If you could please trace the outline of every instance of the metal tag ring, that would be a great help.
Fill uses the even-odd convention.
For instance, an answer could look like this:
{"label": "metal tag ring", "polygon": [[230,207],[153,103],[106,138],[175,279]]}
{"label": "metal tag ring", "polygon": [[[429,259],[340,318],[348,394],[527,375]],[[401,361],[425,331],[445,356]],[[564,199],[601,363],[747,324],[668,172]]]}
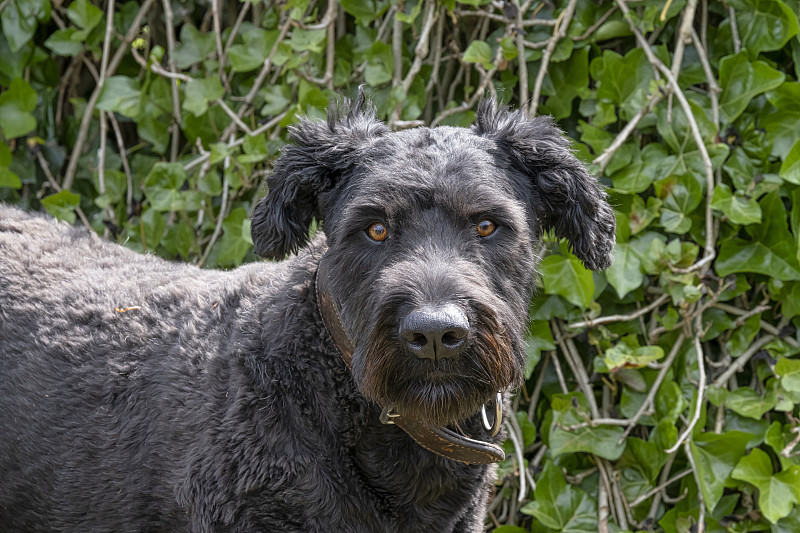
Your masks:
{"label": "metal tag ring", "polygon": [[494,422],[490,424],[487,416],[485,403],[482,407],[481,412],[483,425],[486,431],[493,437],[497,435],[500,429],[502,421],[502,396],[501,392],[498,392],[495,399],[495,415]]}

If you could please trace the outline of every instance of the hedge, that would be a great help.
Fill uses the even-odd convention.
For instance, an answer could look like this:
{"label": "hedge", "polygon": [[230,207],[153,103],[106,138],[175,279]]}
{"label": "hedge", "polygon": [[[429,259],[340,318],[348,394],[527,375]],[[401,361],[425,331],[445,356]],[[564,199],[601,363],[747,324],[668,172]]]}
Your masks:
{"label": "hedge", "polygon": [[303,115],[323,118],[328,100],[366,83],[380,115],[395,129],[427,125],[470,125],[477,101],[486,94],[533,114],[552,114],[574,140],[574,148],[609,188],[618,223],[614,266],[592,274],[560,243],[551,239],[541,267],[541,289],[531,305],[528,380],[517,395],[487,528],[498,533],[657,531],[672,532],[800,532],[800,345],[795,325],[800,312],[800,0],[655,1],[527,0],[341,0],[120,2],[4,0],[0,4],[0,201],[49,212],[136,250],[210,267],[229,268],[254,259],[248,219],[270,166],[285,141],[287,127]]}

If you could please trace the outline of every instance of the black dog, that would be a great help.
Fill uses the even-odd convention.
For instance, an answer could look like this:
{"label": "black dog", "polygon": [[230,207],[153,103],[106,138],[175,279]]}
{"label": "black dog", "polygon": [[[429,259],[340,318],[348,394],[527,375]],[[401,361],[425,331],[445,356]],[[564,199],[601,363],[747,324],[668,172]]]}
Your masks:
{"label": "black dog", "polygon": [[[206,271],[141,255],[48,219],[0,206],[0,531],[61,532],[481,532],[495,461],[502,459],[494,398],[519,384],[524,360],[523,340],[541,233],[553,228],[591,269],[607,267],[614,240],[614,218],[604,194],[573,155],[552,121],[481,105],[473,128],[423,128],[393,133],[376,120],[360,95],[354,105],[332,110],[327,123],[303,121],[293,131],[294,142],[277,162],[267,198],[256,207],[252,228],[257,253],[276,258],[301,250],[284,262],[251,264],[229,272]],[[306,245],[312,219],[322,220],[324,231]]]}

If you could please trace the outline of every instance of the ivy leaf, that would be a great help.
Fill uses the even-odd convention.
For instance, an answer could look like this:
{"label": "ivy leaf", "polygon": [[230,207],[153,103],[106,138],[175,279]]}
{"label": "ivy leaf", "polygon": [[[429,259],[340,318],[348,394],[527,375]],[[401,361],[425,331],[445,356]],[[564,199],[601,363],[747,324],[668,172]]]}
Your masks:
{"label": "ivy leaf", "polygon": [[781,178],[786,181],[800,186],[800,140],[798,140],[789,152],[781,165],[779,173]]}
{"label": "ivy leaf", "polygon": [[719,101],[720,111],[726,122],[731,123],[743,112],[749,103],[755,96],[776,88],[782,84],[785,78],[785,74],[772,68],[762,61],[749,61],[748,52],[744,50],[735,55],[724,57],[720,62],[720,86],[722,90]]}
{"label": "ivy leaf", "polygon": [[186,69],[196,63],[200,62],[214,52],[216,48],[216,32],[203,33],[198,30],[192,24],[184,24],[181,29],[180,38],[180,43],[175,49],[172,57],[177,67],[181,69]]}
{"label": "ivy leaf", "polygon": [[37,98],[36,93],[26,81],[20,78],[15,78],[6,90],[0,96],[0,128],[7,139],[12,139],[27,134],[36,127],[36,120],[31,112],[36,108]]}
{"label": "ivy leaf", "polygon": [[57,30],[44,42],[45,46],[58,55],[65,56],[74,56],[81,52],[83,48],[83,32],[74,27],[68,27],[68,28]]}
{"label": "ivy leaf", "polygon": [[145,195],[150,202],[151,208],[160,211],[196,210],[200,207],[199,193],[195,191],[182,191],[181,189],[187,177],[183,165],[179,163],[158,162],[153,167],[146,179],[144,185]]}
{"label": "ivy leaf", "polygon": [[540,359],[542,350],[555,350],[555,344],[548,320],[536,320],[531,322],[528,336],[525,338],[526,344],[525,350],[527,355],[525,373],[525,379],[529,379],[534,369]]}
{"label": "ivy leaf", "polygon": [[244,43],[231,46],[228,52],[228,56],[233,72],[248,72],[256,69],[262,67],[265,61],[278,38],[280,32],[278,30],[268,31],[254,27],[250,27],[241,32]]}
{"label": "ivy leaf", "polygon": [[183,104],[183,109],[188,112],[193,114],[198,117],[204,115],[208,110],[208,102],[221,98],[224,94],[224,89],[218,77],[213,76],[206,78],[194,78],[186,85],[185,94],[185,98]]}
{"label": "ivy leaf", "polygon": [[0,12],[0,22],[2,26],[2,31],[8,42],[11,51],[16,52],[31,40],[38,25],[36,20],[45,21],[50,18],[50,2],[46,0],[10,0]]}
{"label": "ivy leaf", "polygon": [[641,286],[644,276],[641,266],[641,261],[636,251],[627,243],[616,243],[613,254],[613,260],[611,265],[605,272],[606,279],[614,288],[620,298],[624,298],[627,294]]}
{"label": "ivy leaf", "polygon": [[635,48],[623,56],[611,50],[605,50],[602,57],[603,61],[603,67],[602,74],[599,79],[600,84],[597,91],[597,98],[601,101],[607,101],[619,105],[625,102],[632,93],[638,88],[646,88],[654,77],[653,70],[650,66],[643,49]]}
{"label": "ivy leaf", "polygon": [[605,351],[603,361],[608,372],[615,372],[623,368],[641,368],[652,362],[663,358],[664,352],[662,348],[658,346],[638,346],[634,347],[630,346],[624,342],[621,342]]}
{"label": "ivy leaf", "polygon": [[590,417],[586,401],[581,394],[575,393],[569,395],[555,394],[551,404],[553,412],[553,419],[549,437],[550,450],[553,458],[563,454],[582,452],[591,453],[610,460],[616,460],[622,455],[626,445],[624,440],[620,443],[624,433],[624,429],[616,426],[608,426],[569,428],[587,421]]}
{"label": "ivy leaf", "polygon": [[578,95],[580,89],[587,86],[589,82],[588,67],[588,56],[589,48],[585,47],[574,52],[567,61],[552,64],[548,69],[542,88],[542,93],[548,97],[542,107],[542,111],[552,115],[557,119],[568,117],[572,111],[572,102]]}
{"label": "ivy leaf", "polygon": [[715,270],[719,276],[724,277],[730,274],[740,272],[753,272],[763,274],[783,281],[800,279],[800,272],[765,245],[759,242],[752,242],[737,238],[722,243],[719,255],[715,263]]}
{"label": "ivy leaf", "polygon": [[46,197],[41,200],[42,205],[46,211],[58,219],[71,223],[75,223],[76,217],[74,210],[80,205],[80,195],[71,192],[67,190],[63,190],[59,192]]}
{"label": "ivy leaf", "polygon": [[327,29],[311,30],[307,30],[295,29],[292,33],[291,37],[288,42],[289,46],[296,52],[307,52],[318,53],[322,51],[327,34]]}
{"label": "ivy leaf", "polygon": [[729,431],[721,434],[703,433],[693,438],[690,442],[690,450],[696,466],[699,485],[702,492],[707,509],[712,512],[722,496],[726,481],[733,471],[734,467],[744,454],[751,435],[737,431]]}
{"label": "ivy leaf", "polygon": [[0,143],[0,187],[6,187],[15,189],[19,189],[22,185],[18,175],[8,168],[12,161],[12,155],[9,147],[5,143]]}
{"label": "ivy leaf", "polygon": [[794,504],[800,503],[800,466],[794,466],[774,475],[772,463],[767,453],[756,448],[738,462],[731,476],[732,478],[752,484],[759,489],[758,503],[760,511],[770,522],[775,523],[780,519],[789,515]]}
{"label": "ivy leaf", "polygon": [[370,85],[376,86],[391,81],[393,75],[394,61],[391,46],[387,44],[378,41],[372,45],[365,55],[367,62],[364,73],[365,79]]}
{"label": "ivy leaf", "polygon": [[249,250],[251,249],[253,244],[251,240],[245,239],[244,234],[249,235],[250,223],[247,211],[242,207],[236,207],[225,219],[222,225],[224,232],[219,242],[215,245],[216,253],[213,259],[213,263],[218,266],[235,266],[240,264]]}
{"label": "ivy leaf", "polygon": [[761,209],[758,203],[752,198],[748,198],[738,192],[732,193],[730,187],[725,184],[719,184],[715,188],[711,206],[713,209],[720,210],[726,215],[731,222],[744,225],[761,222]]}
{"label": "ivy leaf", "polygon": [[760,420],[766,412],[775,407],[777,400],[774,394],[766,393],[764,397],[755,392],[751,387],[741,387],[728,394],[725,400],[725,406],[740,415],[753,419]]}
{"label": "ivy leaf", "polygon": [[93,5],[90,0],[76,0],[67,8],[67,16],[75,25],[87,31],[91,30],[100,23],[103,17],[103,11],[99,8]]}
{"label": "ivy leaf", "polygon": [[656,193],[663,201],[660,220],[665,229],[670,232],[680,234],[686,233],[691,228],[692,222],[689,216],[699,205],[703,195],[703,191],[697,180],[687,175],[668,177],[656,183]]}
{"label": "ivy leaf", "polygon": [[540,477],[537,481],[534,500],[523,507],[521,512],[535,517],[542,525],[560,532],[573,533],[580,533],[597,532],[596,506],[586,493],[576,487],[566,484],[559,467],[548,460]]}
{"label": "ivy leaf", "polygon": [[569,256],[553,255],[547,257],[540,263],[540,271],[542,275],[542,279],[546,293],[560,295],[578,307],[587,308],[590,304],[595,288],[593,277],[591,271],[587,270],[576,257],[571,254]]}
{"label": "ivy leaf", "polygon": [[116,112],[131,118],[137,118],[139,114],[140,101],[141,95],[138,80],[125,76],[118,75],[107,78],[104,83],[97,102],[96,107],[102,110]]}
{"label": "ivy leaf", "polygon": [[780,377],[781,385],[786,391],[795,392],[800,392],[800,360],[792,359],[781,357],[778,361],[775,367],[775,371]]}
{"label": "ivy leaf", "polygon": [[799,33],[797,13],[780,0],[732,0],[728,3],[735,9],[738,29],[743,46],[754,56],[763,51],[778,50],[784,46],[790,38]]}
{"label": "ivy leaf", "polygon": [[765,114],[761,122],[767,134],[767,138],[772,144],[772,155],[782,158],[786,158],[791,149],[797,141],[797,132],[800,128],[800,82],[785,82],[775,90],[766,93],[766,98],[774,108]]}
{"label": "ivy leaf", "polygon": [[470,63],[478,63],[488,70],[493,67],[493,58],[491,48],[486,42],[480,40],[476,40],[471,42],[469,46],[463,54],[463,61]]}

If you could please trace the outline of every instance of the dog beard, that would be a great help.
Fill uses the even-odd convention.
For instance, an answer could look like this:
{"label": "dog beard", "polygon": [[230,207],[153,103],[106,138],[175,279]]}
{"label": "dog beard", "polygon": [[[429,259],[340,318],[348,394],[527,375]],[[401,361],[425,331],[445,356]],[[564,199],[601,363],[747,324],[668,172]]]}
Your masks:
{"label": "dog beard", "polygon": [[363,395],[385,407],[392,406],[397,413],[440,426],[455,424],[477,413],[483,404],[492,399],[497,392],[517,385],[521,380],[522,370],[521,343],[514,341],[488,308],[473,303],[476,314],[472,321],[468,347],[457,357],[435,361],[420,359],[401,346],[397,330],[397,317],[390,311],[380,316],[363,350],[358,350],[354,362],[354,370]]}

